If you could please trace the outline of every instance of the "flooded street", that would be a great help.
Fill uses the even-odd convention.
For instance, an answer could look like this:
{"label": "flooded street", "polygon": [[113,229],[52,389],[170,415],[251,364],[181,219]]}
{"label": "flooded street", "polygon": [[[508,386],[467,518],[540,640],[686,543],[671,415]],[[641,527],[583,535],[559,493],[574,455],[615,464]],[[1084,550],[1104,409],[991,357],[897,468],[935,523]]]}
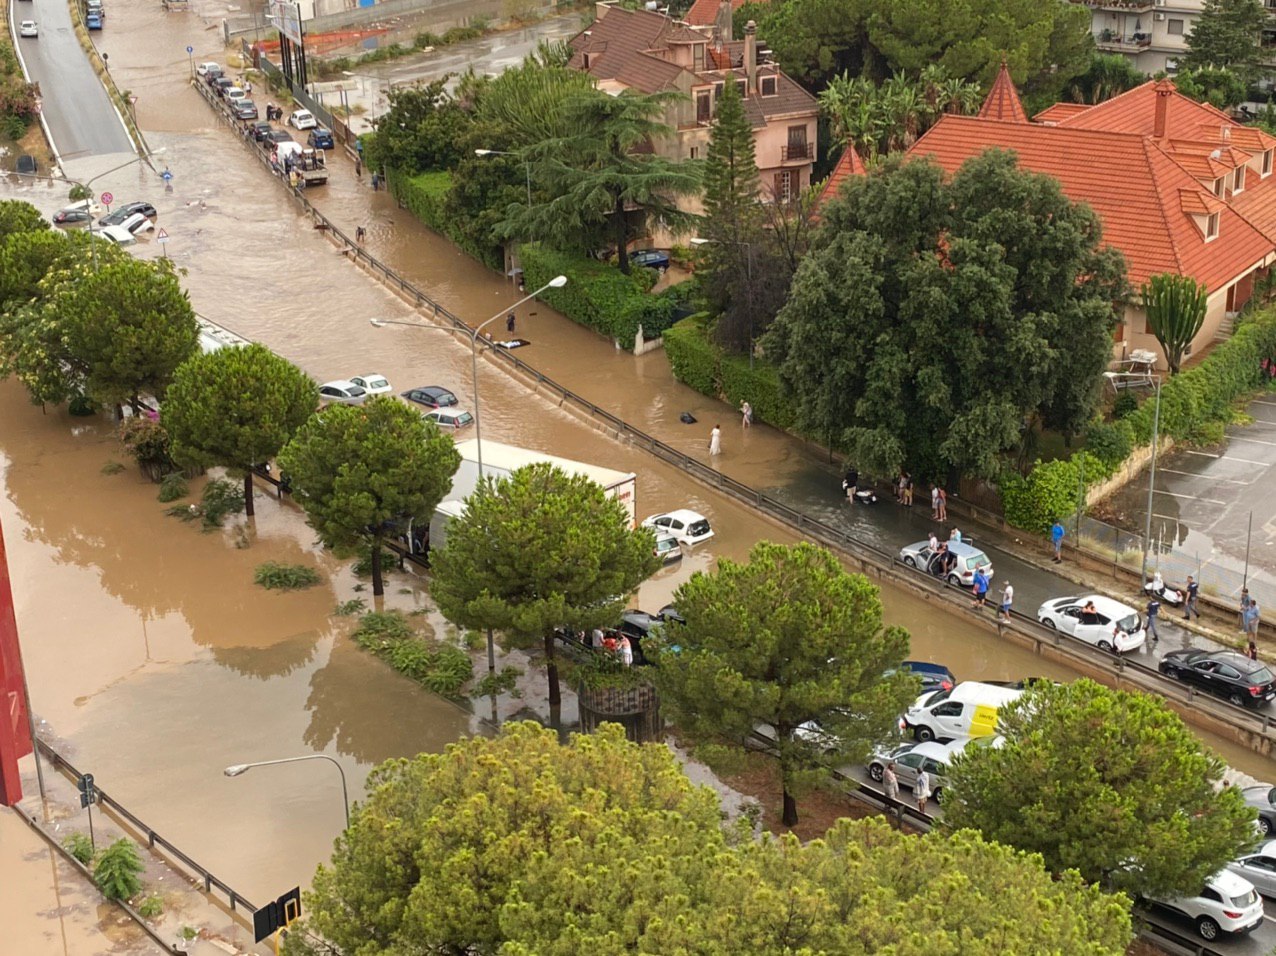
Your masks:
{"label": "flooded street", "polygon": [[[0,450],[4,495],[0,503],[34,708],[72,759],[160,832],[250,898],[264,900],[308,879],[343,823],[336,770],[320,761],[223,777],[226,765],[319,752],[338,758],[358,799],[369,767],[386,758],[436,750],[479,727],[473,716],[398,676],[347,639],[351,621],[331,614],[338,603],[359,596],[352,571],[318,549],[298,510],[260,492],[256,521],[208,535],[169,516],[135,468],[104,475],[108,461],[128,463],[107,422],[32,408],[18,384],[0,384]],[[195,59],[223,59],[218,35],[195,16],[218,12],[209,4],[187,13],[164,13],[150,0],[112,0],[112,27],[100,39],[119,84],[136,95],[139,124],[174,176],[168,189],[142,165],[103,176],[94,189],[154,202],[197,312],[284,355],[320,381],[374,372],[386,375],[398,390],[442,384],[473,404],[468,346],[447,333],[368,324],[371,317],[415,322],[421,317],[337,252],[186,84],[188,43]],[[717,537],[642,585],[636,604],[654,612],[688,576],[725,556],[741,560],[757,540],[793,541],[793,535],[645,453],[612,440],[486,361],[480,363],[484,437],[638,474],[638,515],[685,506],[708,515]],[[686,409],[702,421],[680,432],[679,448],[703,455],[716,404],[672,381],[663,353],[636,358],[535,303],[519,311],[519,333],[533,341],[524,358],[637,426],[667,432]],[[345,226],[366,225],[369,249],[472,324],[504,311],[518,296],[513,288],[413,221],[386,196],[359,187],[341,157],[321,206]],[[904,592],[884,590],[887,618],[913,632],[912,656],[946,663],[961,678],[1074,677]],[[743,433],[736,418],[724,424],[724,468],[756,488],[826,497],[837,476],[814,449],[794,454],[795,444],[764,426]],[[253,568],[267,560],[317,565],[325,577],[321,586],[294,594],[269,593],[252,584]],[[0,198],[26,198],[48,213],[64,204],[65,186],[0,183]],[[1210,739],[1228,761],[1256,776],[1272,777],[1270,761]],[[424,606],[424,590],[397,576],[387,588],[387,607]],[[152,238],[135,247],[143,257],[162,253]]]}

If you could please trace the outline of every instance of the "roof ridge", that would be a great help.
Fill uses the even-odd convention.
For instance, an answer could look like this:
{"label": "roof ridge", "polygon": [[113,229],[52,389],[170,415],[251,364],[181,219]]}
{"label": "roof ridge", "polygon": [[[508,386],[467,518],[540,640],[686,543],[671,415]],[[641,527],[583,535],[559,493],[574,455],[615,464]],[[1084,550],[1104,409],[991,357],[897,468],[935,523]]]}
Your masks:
{"label": "roof ridge", "polygon": [[1156,143],[1152,137],[1143,136],[1142,139],[1149,170],[1153,173],[1154,192],[1157,198],[1157,205],[1176,269],[1178,274],[1190,274],[1184,267],[1179,251],[1178,244],[1175,240],[1166,209],[1166,198],[1162,195],[1161,190],[1155,188],[1155,172],[1152,168],[1152,150],[1181,171],[1198,191],[1205,192],[1204,187]]}

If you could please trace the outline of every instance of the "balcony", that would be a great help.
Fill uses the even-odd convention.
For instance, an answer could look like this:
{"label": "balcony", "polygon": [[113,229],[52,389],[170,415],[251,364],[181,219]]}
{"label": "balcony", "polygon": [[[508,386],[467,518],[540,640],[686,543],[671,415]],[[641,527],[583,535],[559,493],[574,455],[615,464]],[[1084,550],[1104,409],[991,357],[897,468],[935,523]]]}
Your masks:
{"label": "balcony", "polygon": [[1133,33],[1123,36],[1115,31],[1105,30],[1095,36],[1096,46],[1099,50],[1109,52],[1136,53],[1150,48],[1152,41],[1151,33]]}
{"label": "balcony", "polygon": [[800,144],[793,143],[782,147],[782,155],[781,159],[783,164],[796,163],[805,163],[814,160],[814,145],[810,143]]}
{"label": "balcony", "polygon": [[1151,12],[1157,4],[1152,0],[1072,0],[1076,3],[1094,9],[1118,12],[1127,12],[1144,13]]}

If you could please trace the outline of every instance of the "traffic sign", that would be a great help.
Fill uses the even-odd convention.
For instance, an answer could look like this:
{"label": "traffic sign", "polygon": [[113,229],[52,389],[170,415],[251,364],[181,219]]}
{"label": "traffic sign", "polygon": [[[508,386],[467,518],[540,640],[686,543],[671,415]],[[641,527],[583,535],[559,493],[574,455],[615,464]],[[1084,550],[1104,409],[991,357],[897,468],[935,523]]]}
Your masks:
{"label": "traffic sign", "polygon": [[253,913],[254,937],[256,942],[263,941],[277,930],[287,926],[301,916],[301,901],[299,887],[296,887]]}
{"label": "traffic sign", "polygon": [[171,171],[166,167],[161,174],[161,178],[166,182],[171,181],[173,177]]}
{"label": "traffic sign", "polygon": [[186,52],[189,54],[193,54],[193,46],[188,45],[186,48]]}
{"label": "traffic sign", "polygon": [[96,802],[97,793],[94,782],[94,777],[90,774],[82,774],[77,781],[77,787],[80,793],[80,800],[82,808],[86,808]]}
{"label": "traffic sign", "polygon": [[113,201],[113,194],[109,192],[104,192],[100,194],[100,201],[104,204],[109,206]]}
{"label": "traffic sign", "polygon": [[164,244],[169,241],[169,237],[165,229],[161,228],[157,234],[157,240],[160,244]]}

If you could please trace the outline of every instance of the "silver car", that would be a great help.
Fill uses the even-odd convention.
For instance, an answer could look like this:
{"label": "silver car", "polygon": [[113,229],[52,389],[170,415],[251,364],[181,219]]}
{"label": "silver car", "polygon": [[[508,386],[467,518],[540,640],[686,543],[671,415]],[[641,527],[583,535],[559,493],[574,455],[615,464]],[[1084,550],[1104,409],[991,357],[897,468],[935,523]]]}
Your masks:
{"label": "silver car", "polygon": [[1257,850],[1242,856],[1227,864],[1227,869],[1249,881],[1262,895],[1276,898],[1276,840],[1262,844]]}
{"label": "silver car", "polygon": [[952,541],[946,542],[948,551],[956,560],[948,571],[943,570],[941,552],[931,549],[928,541],[920,541],[901,548],[898,558],[907,566],[924,571],[957,586],[972,587],[976,569],[982,569],[990,582],[994,574],[990,559],[984,552],[967,543]]}
{"label": "silver car", "polygon": [[965,739],[946,744],[930,742],[904,744],[888,753],[875,756],[868,764],[868,772],[871,779],[878,783],[882,782],[886,765],[893,761],[902,796],[910,792],[917,777],[919,769],[924,769],[929,777],[932,797],[938,801],[946,783],[946,774],[949,761],[953,753],[966,747]]}
{"label": "silver car", "polygon": [[1261,784],[1243,788],[1242,793],[1247,804],[1258,812],[1257,827],[1262,835],[1271,836],[1276,833],[1276,788],[1268,784]]}

